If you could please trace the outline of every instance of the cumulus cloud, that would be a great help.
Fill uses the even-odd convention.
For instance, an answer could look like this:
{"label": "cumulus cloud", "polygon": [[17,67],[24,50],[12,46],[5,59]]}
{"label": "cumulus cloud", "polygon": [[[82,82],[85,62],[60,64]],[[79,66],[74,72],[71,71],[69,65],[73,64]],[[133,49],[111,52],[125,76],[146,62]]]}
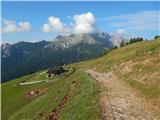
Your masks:
{"label": "cumulus cloud", "polygon": [[50,25],[48,24],[44,24],[42,29],[44,33],[45,32],[52,32],[52,29]]}
{"label": "cumulus cloud", "polygon": [[6,33],[11,33],[22,32],[26,32],[31,31],[32,27],[30,23],[28,22],[21,22],[17,24],[16,23],[15,21],[3,19],[2,22],[3,27],[1,31],[1,32]]}
{"label": "cumulus cloud", "polygon": [[60,19],[52,16],[48,18],[48,19],[50,23],[52,27],[53,26],[54,29],[57,30],[62,30],[63,28],[63,24]]}
{"label": "cumulus cloud", "polygon": [[18,31],[22,32],[27,31],[31,31],[32,28],[30,23],[28,22],[20,22],[18,27]]}
{"label": "cumulus cloud", "polygon": [[48,23],[44,24],[42,28],[43,32],[55,32],[62,33],[66,33],[70,32],[69,28],[67,27],[66,26],[63,22],[61,22],[60,18],[54,17],[55,16],[50,16],[48,19]]}
{"label": "cumulus cloud", "polygon": [[126,31],[123,29],[118,29],[116,32],[117,34],[124,35],[126,34]]}
{"label": "cumulus cloud", "polygon": [[86,33],[90,33],[95,31],[95,24],[96,24],[94,15],[90,12],[87,13],[75,15],[72,17],[70,17],[72,20],[71,24],[69,25],[68,26],[63,23],[60,19],[61,18],[59,18],[52,16],[48,18],[48,23],[44,24],[42,28],[43,32],[57,32],[61,34],[69,34],[73,33],[77,34]]}
{"label": "cumulus cloud", "polygon": [[90,33],[94,31],[95,29],[95,19],[94,15],[90,12],[87,13],[78,15],[76,15],[73,17],[74,23],[73,29],[74,33],[78,34],[81,33]]}

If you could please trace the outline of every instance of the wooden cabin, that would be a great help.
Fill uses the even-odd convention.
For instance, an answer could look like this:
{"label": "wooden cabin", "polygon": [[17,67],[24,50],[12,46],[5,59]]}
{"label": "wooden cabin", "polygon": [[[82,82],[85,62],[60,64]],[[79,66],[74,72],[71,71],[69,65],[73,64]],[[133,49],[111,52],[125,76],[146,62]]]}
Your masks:
{"label": "wooden cabin", "polygon": [[68,70],[65,70],[63,66],[56,66],[52,68],[51,68],[47,71],[48,75],[48,77],[50,77],[54,75],[60,75]]}

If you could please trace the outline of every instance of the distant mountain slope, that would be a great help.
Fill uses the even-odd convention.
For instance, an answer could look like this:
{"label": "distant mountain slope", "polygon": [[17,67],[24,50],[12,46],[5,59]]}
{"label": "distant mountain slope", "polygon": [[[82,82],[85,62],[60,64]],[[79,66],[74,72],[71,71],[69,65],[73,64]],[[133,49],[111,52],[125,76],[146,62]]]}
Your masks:
{"label": "distant mountain slope", "polygon": [[70,63],[78,61],[87,59],[94,58],[104,53],[107,48],[110,48],[114,46],[112,43],[111,38],[109,34],[104,32],[99,32],[95,33],[89,34],[84,34],[74,35],[74,34],[67,36],[58,36],[55,40],[48,42],[50,41],[42,41],[34,43],[26,42],[19,42],[12,45],[7,43],[6,44],[2,44],[1,48],[2,54],[2,82],[13,79],[20,76],[34,72],[41,69],[45,69],[52,66],[59,64],[62,62],[66,63]]}

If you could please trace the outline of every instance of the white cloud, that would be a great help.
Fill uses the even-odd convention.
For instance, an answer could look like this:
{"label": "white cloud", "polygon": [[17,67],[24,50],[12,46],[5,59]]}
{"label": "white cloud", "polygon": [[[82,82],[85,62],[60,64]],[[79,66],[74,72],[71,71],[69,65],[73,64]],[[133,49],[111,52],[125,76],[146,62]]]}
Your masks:
{"label": "white cloud", "polygon": [[53,31],[58,31],[56,30],[61,31],[62,30],[64,26],[63,25],[63,24],[60,19],[53,16],[52,16],[48,18],[50,24],[53,29]]}
{"label": "white cloud", "polygon": [[138,32],[140,31],[144,31],[159,30],[160,20],[159,22],[160,11],[156,11],[152,10],[154,11],[141,11],[136,13],[120,15],[116,16],[113,16],[106,19],[109,22],[111,22],[111,25],[118,28],[120,27],[121,28],[125,28],[125,30],[130,31]]}
{"label": "white cloud", "polygon": [[123,35],[127,33],[126,32],[124,29],[118,29],[116,32],[119,34]]}
{"label": "white cloud", "polygon": [[60,33],[65,34],[69,32],[70,32],[69,27],[65,27],[67,26],[62,22],[61,22],[60,18],[54,17],[55,16],[50,16],[48,19],[48,23],[44,24],[42,28],[43,32],[56,32]]}
{"label": "white cloud", "polygon": [[3,19],[2,24],[3,24],[3,28],[2,28],[1,32],[6,33],[13,33],[20,32],[24,32],[27,31],[25,32],[31,31],[32,27],[30,23],[28,22],[22,22],[18,23],[18,26],[15,21]]}
{"label": "white cloud", "polygon": [[73,17],[69,17],[72,18],[72,22],[68,26],[66,25],[62,22],[61,22],[60,18],[59,18],[52,16],[48,18],[48,23],[43,25],[43,29],[42,27],[43,32],[57,32],[61,34],[69,34],[73,33],[77,34],[86,33],[90,33],[94,31],[95,29],[95,24],[96,24],[94,15],[90,12],[87,13],[75,15]]}
{"label": "white cloud", "polygon": [[75,17],[73,17],[74,22],[73,29],[74,33],[78,34],[81,33],[90,33],[94,31],[95,29],[95,19],[94,15],[90,12],[87,13],[73,16]]}
{"label": "white cloud", "polygon": [[51,15],[48,19],[48,23],[43,25],[42,31],[43,30],[45,32],[61,32],[59,31],[63,30],[63,24],[59,18],[52,16]]}
{"label": "white cloud", "polygon": [[32,28],[29,22],[20,22],[19,24],[18,31],[22,32],[27,31],[31,31]]}
{"label": "white cloud", "polygon": [[44,33],[45,32],[52,32],[52,29],[50,25],[46,24],[44,24],[42,29]]}

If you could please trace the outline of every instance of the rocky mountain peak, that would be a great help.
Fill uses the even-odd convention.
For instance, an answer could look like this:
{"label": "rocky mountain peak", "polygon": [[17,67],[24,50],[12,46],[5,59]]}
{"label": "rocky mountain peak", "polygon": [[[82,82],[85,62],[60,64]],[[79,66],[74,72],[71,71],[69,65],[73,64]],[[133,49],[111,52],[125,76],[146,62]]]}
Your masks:
{"label": "rocky mountain peak", "polygon": [[3,43],[1,46],[2,57],[6,57],[10,55],[10,50],[11,44],[7,43]]}
{"label": "rocky mountain peak", "polygon": [[53,40],[52,44],[53,45],[49,47],[53,47],[52,48],[54,47],[57,48],[70,48],[68,47],[74,46],[81,43],[90,44],[101,44],[108,48],[113,46],[112,41],[111,43],[111,38],[109,34],[105,32],[97,32],[93,33],[89,33],[77,34],[73,34],[66,36],[68,35],[59,35]]}

